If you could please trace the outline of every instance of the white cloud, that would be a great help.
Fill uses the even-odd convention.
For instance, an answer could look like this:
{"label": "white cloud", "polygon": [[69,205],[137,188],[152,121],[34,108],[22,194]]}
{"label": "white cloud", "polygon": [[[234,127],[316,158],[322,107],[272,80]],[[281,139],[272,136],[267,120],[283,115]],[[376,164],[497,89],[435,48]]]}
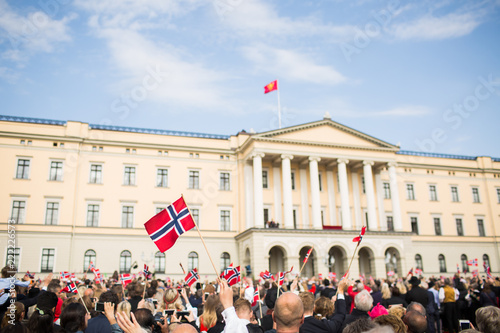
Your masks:
{"label": "white cloud", "polygon": [[2,54],[2,58],[18,62],[26,61],[30,57],[39,52],[50,53],[54,51],[56,46],[62,43],[72,41],[71,37],[69,33],[69,22],[73,20],[76,16],[75,14],[68,15],[59,20],[53,19],[42,11],[33,11],[26,15],[20,15],[11,9],[4,0],[0,0],[0,42],[5,44],[7,48]]}
{"label": "white cloud", "polygon": [[318,65],[313,61],[314,56],[305,54],[295,51],[284,49],[275,48],[260,44],[256,44],[242,48],[242,54],[255,65],[256,70],[274,75],[291,80],[316,83],[321,84],[337,84],[345,81],[347,79],[332,67],[324,65]]}
{"label": "white cloud", "polygon": [[478,18],[478,16],[470,13],[460,14],[456,13],[452,13],[441,17],[436,17],[428,14],[411,22],[395,24],[390,28],[390,32],[394,35],[396,39],[403,40],[413,39],[432,40],[436,40],[459,37],[470,34],[475,28],[481,24]]}

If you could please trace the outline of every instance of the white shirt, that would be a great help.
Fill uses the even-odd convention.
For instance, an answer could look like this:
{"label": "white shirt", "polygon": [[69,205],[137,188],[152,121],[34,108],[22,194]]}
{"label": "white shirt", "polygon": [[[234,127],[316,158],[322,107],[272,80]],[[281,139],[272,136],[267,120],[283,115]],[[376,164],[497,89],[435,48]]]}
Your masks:
{"label": "white shirt", "polygon": [[245,319],[240,319],[237,315],[233,306],[224,310],[222,313],[225,323],[224,333],[248,333],[248,330],[246,326],[251,322]]}

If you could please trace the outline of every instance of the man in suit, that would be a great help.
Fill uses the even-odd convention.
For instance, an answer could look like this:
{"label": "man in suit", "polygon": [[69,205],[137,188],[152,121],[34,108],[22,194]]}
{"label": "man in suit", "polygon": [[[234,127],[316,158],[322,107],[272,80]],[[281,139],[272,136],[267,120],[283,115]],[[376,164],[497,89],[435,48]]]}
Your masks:
{"label": "man in suit", "polygon": [[409,282],[412,286],[411,290],[407,292],[406,297],[406,301],[409,305],[412,302],[417,302],[421,304],[425,307],[427,307],[428,303],[428,298],[427,289],[420,287],[420,279],[414,276],[413,275],[409,281]]}
{"label": "man in suit", "polygon": [[[85,331],[87,333],[111,333],[112,329],[111,328],[111,323],[103,312],[99,316],[92,318],[88,321],[88,325]],[[102,293],[99,299],[99,302],[111,302],[115,313],[116,309],[119,302],[117,295],[111,291],[106,292]]]}
{"label": "man in suit", "polygon": [[303,292],[298,295],[300,297],[304,306],[304,322],[300,328],[299,333],[336,333],[341,332],[341,327],[346,315],[346,304],[344,296],[344,293],[347,288],[347,283],[344,278],[339,284],[338,289],[339,290],[335,304],[335,311],[332,317],[328,319],[316,320],[314,317],[314,295],[309,292]]}

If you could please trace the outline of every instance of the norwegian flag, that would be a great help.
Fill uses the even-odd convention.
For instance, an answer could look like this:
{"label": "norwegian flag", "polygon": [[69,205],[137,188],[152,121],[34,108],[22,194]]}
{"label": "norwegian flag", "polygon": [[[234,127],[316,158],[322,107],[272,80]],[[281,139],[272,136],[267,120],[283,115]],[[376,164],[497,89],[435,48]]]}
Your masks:
{"label": "norwegian flag", "polygon": [[30,279],[34,279],[35,278],[35,274],[34,273],[30,273],[28,270],[25,275],[27,277]]}
{"label": "norwegian flag", "polygon": [[76,280],[76,274],[75,273],[71,273],[70,277],[72,281],[73,280]]}
{"label": "norwegian flag", "polygon": [[63,272],[61,272],[60,275],[61,279],[70,279],[71,275],[69,272],[65,271]]}
{"label": "norwegian flag", "polygon": [[353,238],[353,242],[358,242],[358,246],[362,240],[363,237],[366,231],[366,226],[363,226],[360,232],[359,236]]}
{"label": "norwegian flag", "polygon": [[278,272],[280,273],[276,274],[276,281],[278,282],[278,286],[282,286],[284,282],[284,276],[285,276],[283,272]]}
{"label": "norwegian flag", "polygon": [[473,277],[478,277],[479,276],[479,272],[476,268],[476,270],[473,270],[472,273]]}
{"label": "norwegian flag", "polygon": [[307,263],[308,260],[311,253],[312,253],[313,247],[311,247],[307,253],[303,261],[303,263]]}
{"label": "norwegian flag", "polygon": [[255,289],[253,297],[253,301],[251,305],[252,307],[256,305],[257,305],[257,303],[259,299],[259,296],[258,285]]}
{"label": "norwegian flag", "polygon": [[346,271],[346,272],[342,277],[341,279],[343,279],[347,277],[349,272],[350,271]]}
{"label": "norwegian flag", "polygon": [[271,273],[267,270],[265,272],[261,272],[260,274],[260,278],[261,277],[264,279],[271,279],[273,277]]}
{"label": "norwegian flag", "polygon": [[420,275],[424,274],[423,273],[422,269],[418,268],[415,269],[415,274],[420,276]]}
{"label": "norwegian flag", "polygon": [[68,293],[77,293],[77,288],[74,282],[70,283],[68,283],[65,288],[62,289],[61,292]]}
{"label": "norwegian flag", "polygon": [[144,276],[146,279],[150,279],[152,278],[152,274],[149,270],[149,266],[145,264],[144,263],[144,267],[143,272]]}
{"label": "norwegian flag", "polygon": [[125,273],[127,274],[121,274],[120,276],[122,285],[125,287],[130,283],[131,283],[133,279],[131,274],[129,273]]}
{"label": "norwegian flag", "polygon": [[[458,265],[457,263],[457,273],[460,273],[459,263]],[[468,263],[467,262],[467,264],[468,264]]]}
{"label": "norwegian flag", "polygon": [[477,268],[478,264],[478,259],[476,258],[477,259],[472,259],[467,261],[467,265],[470,266],[476,266]]}
{"label": "norwegian flag", "polygon": [[228,267],[223,270],[220,275],[220,278],[223,278],[231,271],[229,270],[233,269],[233,263],[231,263]]}
{"label": "norwegian flag", "polygon": [[186,276],[184,280],[191,288],[192,284],[199,280],[199,276],[196,268],[195,268],[189,272]]}
{"label": "norwegian flag", "polygon": [[231,286],[241,281],[240,268],[240,266],[238,266],[230,269],[226,275],[224,277],[227,281],[229,286]]}
{"label": "norwegian flag", "polygon": [[97,283],[101,283],[102,281],[102,277],[99,269],[95,269],[93,270],[94,276],[94,281]]}
{"label": "norwegian flag", "polygon": [[336,278],[336,273],[334,272],[329,272],[329,278],[332,280]]}
{"label": "norwegian flag", "polygon": [[413,277],[413,266],[408,273],[407,275],[412,275]]}
{"label": "norwegian flag", "polygon": [[94,263],[91,261],[88,268],[89,270],[94,271],[95,267],[96,268]]}
{"label": "norwegian flag", "polygon": [[172,204],[153,217],[148,221],[144,225],[147,232],[160,251],[164,252],[171,248],[179,237],[181,235],[187,231],[195,227],[195,223],[182,196]]}
{"label": "norwegian flag", "polygon": [[318,275],[319,280],[323,280],[323,276],[320,272]]}
{"label": "norwegian flag", "polygon": [[389,276],[394,276],[395,274],[395,272],[394,271],[390,271],[386,274]]}

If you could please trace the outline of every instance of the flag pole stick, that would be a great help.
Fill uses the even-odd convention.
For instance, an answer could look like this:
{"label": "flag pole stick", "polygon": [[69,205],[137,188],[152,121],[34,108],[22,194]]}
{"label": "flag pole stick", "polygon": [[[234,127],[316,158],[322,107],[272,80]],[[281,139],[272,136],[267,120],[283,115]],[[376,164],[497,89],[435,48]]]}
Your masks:
{"label": "flag pole stick", "polygon": [[77,287],[77,291],[80,298],[82,302],[82,303],[84,306],[88,314],[90,314],[90,313],[80,293]]}
{"label": "flag pole stick", "polygon": [[[195,226],[201,240],[208,255],[214,270],[218,283],[221,283],[221,281],[219,277],[219,274],[216,268],[212,258],[209,252],[205,242],[197,225],[195,221],[193,220]],[[189,214],[192,216],[191,212],[186,202],[186,206],[188,209]],[[185,201],[183,196],[181,193],[181,196],[183,199]]]}
{"label": "flag pole stick", "polygon": [[[349,273],[350,271],[351,266],[357,250],[359,246],[360,242],[360,240],[357,244],[352,256],[347,270],[345,274],[345,275]],[[337,287],[336,296],[338,293],[338,289]],[[340,282],[342,280],[341,278]]]}
{"label": "flag pole stick", "polygon": [[260,318],[261,320],[263,316],[262,313],[262,309],[260,295],[260,290],[259,286],[257,286],[258,294],[258,298],[259,310],[260,314]]}
{"label": "flag pole stick", "polygon": [[279,282],[280,278],[280,273],[282,272],[278,272],[278,277],[277,286],[278,284],[277,293],[277,299],[279,298],[280,288],[280,280]]}
{"label": "flag pole stick", "polygon": [[279,83],[277,78],[277,90],[278,108],[278,113],[279,129],[283,128],[282,127],[281,120],[281,116],[280,99],[280,88]]}
{"label": "flag pole stick", "polygon": [[[303,269],[307,263],[308,260],[306,260],[303,264],[299,272],[298,276],[300,276],[301,273]],[[312,254],[312,250],[314,247],[313,245],[311,248],[311,252]]]}
{"label": "flag pole stick", "polygon": [[183,263],[179,263],[180,266],[182,270],[184,275],[186,275],[185,269],[184,268],[182,264]]}

